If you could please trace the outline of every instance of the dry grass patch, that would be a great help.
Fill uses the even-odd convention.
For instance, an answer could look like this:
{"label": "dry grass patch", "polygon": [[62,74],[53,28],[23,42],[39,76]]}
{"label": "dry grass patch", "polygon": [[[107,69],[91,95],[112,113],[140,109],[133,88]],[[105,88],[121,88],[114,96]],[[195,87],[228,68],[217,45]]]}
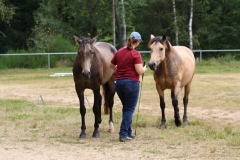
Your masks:
{"label": "dry grass patch", "polygon": [[[127,159],[169,159],[238,159],[240,152],[240,114],[239,107],[240,103],[239,99],[240,95],[239,82],[240,74],[236,73],[214,74],[196,74],[193,81],[192,89],[190,95],[188,111],[189,125],[184,125],[179,128],[175,126],[170,96],[170,91],[166,91],[165,95],[166,103],[166,110],[167,128],[159,128],[161,117],[161,113],[158,95],[156,91],[154,82],[151,74],[149,73],[144,76],[142,92],[139,108],[138,122],[136,126],[137,109],[133,118],[133,131],[137,128],[137,137],[131,143],[120,143],[118,140],[118,135],[121,118],[121,102],[115,95],[114,114],[113,112],[115,131],[113,134],[108,133],[108,116],[103,114],[100,135],[100,139],[95,139],[91,138],[93,130],[94,116],[91,108],[86,102],[87,110],[86,118],[87,132],[87,139],[78,139],[80,131],[80,119],[78,99],[74,89],[74,85],[72,77],[49,77],[53,70],[14,70],[16,73],[1,72],[0,97],[0,140],[0,154],[4,156],[10,156],[10,159],[17,159],[16,157],[23,159]],[[181,118],[183,113],[183,106],[182,102],[183,90],[179,96],[179,104]],[[90,104],[93,104],[92,92],[87,89],[86,94]],[[45,105],[37,100],[39,95],[42,95]]]}

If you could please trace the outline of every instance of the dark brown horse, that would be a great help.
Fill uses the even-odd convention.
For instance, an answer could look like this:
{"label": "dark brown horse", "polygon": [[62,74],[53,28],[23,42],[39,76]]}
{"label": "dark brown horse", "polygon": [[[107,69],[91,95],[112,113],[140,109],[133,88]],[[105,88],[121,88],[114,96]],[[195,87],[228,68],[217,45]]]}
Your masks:
{"label": "dark brown horse", "polygon": [[75,40],[79,43],[77,54],[74,63],[73,68],[73,72],[75,87],[80,103],[80,111],[82,124],[81,129],[80,138],[85,138],[86,136],[85,129],[86,131],[85,119],[86,109],[84,103],[84,90],[88,88],[92,90],[94,95],[93,113],[95,114],[94,131],[92,137],[97,138],[100,136],[99,131],[99,125],[102,121],[101,116],[101,109],[102,97],[100,93],[100,85],[103,89],[104,105],[104,110],[105,114],[108,114],[108,110],[110,110],[109,123],[110,128],[109,129],[110,133],[114,131],[112,114],[112,110],[114,102],[114,97],[115,93],[114,82],[115,73],[109,66],[112,58],[116,52],[116,48],[109,43],[99,42],[95,43],[96,37],[91,39],[87,38],[79,38],[74,36]]}
{"label": "dark brown horse", "polygon": [[165,116],[165,112],[164,89],[170,89],[171,91],[172,104],[174,108],[174,112],[175,122],[176,126],[180,127],[182,123],[179,115],[178,100],[178,95],[183,86],[185,91],[184,95],[183,100],[184,107],[183,122],[187,124],[188,122],[187,115],[187,111],[188,97],[190,92],[191,84],[194,75],[195,69],[195,59],[193,54],[191,50],[186,47],[182,46],[172,46],[169,41],[168,37],[164,36],[160,36],[154,37],[152,34],[149,42],[149,46],[151,50],[151,56],[150,60],[148,64],[150,69],[154,71],[154,79],[156,83],[156,88],[158,92],[160,100],[160,106],[162,113],[162,118],[160,126],[165,126],[166,120]]}

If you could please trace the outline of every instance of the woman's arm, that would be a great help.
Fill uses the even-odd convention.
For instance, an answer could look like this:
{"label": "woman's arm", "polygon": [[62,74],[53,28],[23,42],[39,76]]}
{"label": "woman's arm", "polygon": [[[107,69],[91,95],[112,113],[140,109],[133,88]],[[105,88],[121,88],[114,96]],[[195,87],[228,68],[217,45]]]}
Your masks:
{"label": "woman's arm", "polygon": [[117,65],[115,65],[111,63],[110,64],[110,68],[113,68],[111,69],[116,70]]}
{"label": "woman's arm", "polygon": [[146,65],[144,66],[141,64],[135,64],[135,68],[136,72],[140,75],[147,71]]}

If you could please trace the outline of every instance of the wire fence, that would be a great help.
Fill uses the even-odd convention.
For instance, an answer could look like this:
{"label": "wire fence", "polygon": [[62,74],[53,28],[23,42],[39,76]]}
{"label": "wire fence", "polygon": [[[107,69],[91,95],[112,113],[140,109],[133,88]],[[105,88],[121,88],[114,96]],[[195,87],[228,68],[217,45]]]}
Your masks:
{"label": "wire fence", "polygon": [[[76,55],[76,52],[60,52],[58,53],[23,53],[7,54],[0,54],[0,58],[2,56],[32,56],[41,55],[46,56],[47,54],[48,68],[51,68],[51,55]],[[203,53],[218,52],[218,53],[221,52],[240,52],[240,49],[232,49],[228,50],[193,50],[192,49],[193,53],[197,53],[195,55],[196,60],[200,62],[202,61],[203,57]],[[149,51],[138,51],[142,54],[148,54],[151,52]]]}

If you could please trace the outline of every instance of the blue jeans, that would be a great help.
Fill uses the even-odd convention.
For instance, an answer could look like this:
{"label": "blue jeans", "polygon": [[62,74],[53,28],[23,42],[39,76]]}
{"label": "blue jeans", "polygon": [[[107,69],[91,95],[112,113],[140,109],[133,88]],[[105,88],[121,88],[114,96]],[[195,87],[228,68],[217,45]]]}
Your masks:
{"label": "blue jeans", "polygon": [[122,111],[122,120],[119,134],[120,138],[124,138],[132,135],[132,129],[131,129],[133,113],[134,113],[137,104],[139,93],[139,89],[140,87],[139,82],[129,79],[125,78],[124,79],[116,80],[115,83],[115,89],[121,101],[123,106]]}

